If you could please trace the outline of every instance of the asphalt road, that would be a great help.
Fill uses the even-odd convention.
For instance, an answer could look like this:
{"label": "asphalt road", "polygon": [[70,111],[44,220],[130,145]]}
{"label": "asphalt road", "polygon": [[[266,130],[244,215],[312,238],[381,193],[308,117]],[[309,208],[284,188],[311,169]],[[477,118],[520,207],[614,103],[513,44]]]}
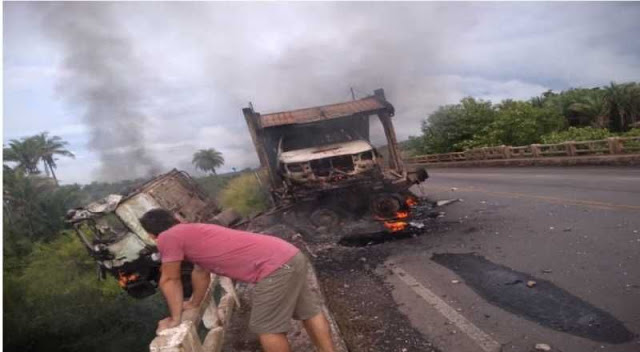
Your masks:
{"label": "asphalt road", "polygon": [[[431,178],[415,190],[435,199],[462,198],[462,202],[451,204],[442,209],[444,216],[436,220],[438,224],[417,238],[393,242],[393,254],[380,271],[393,286],[393,297],[414,326],[443,351],[532,351],[537,343],[550,345],[553,351],[640,351],[640,342],[637,335],[629,341],[612,343],[574,333],[559,331],[529,317],[523,312],[535,308],[539,317],[561,316],[570,320],[572,312],[552,295],[546,300],[537,300],[546,286],[553,286],[554,292],[565,292],[571,301],[592,306],[599,312],[617,320],[632,333],[640,335],[640,168],[575,167],[571,168],[534,168],[438,169],[430,170]],[[540,283],[529,290],[518,280],[498,285],[493,300],[472,284],[482,285],[482,275],[513,275],[478,267],[480,277],[466,276],[432,260],[432,255],[444,253],[476,253],[492,263],[535,278]],[[515,302],[522,307],[511,309],[497,302],[514,294],[513,286],[526,295]],[[588,317],[579,316],[577,321],[583,325]]]}

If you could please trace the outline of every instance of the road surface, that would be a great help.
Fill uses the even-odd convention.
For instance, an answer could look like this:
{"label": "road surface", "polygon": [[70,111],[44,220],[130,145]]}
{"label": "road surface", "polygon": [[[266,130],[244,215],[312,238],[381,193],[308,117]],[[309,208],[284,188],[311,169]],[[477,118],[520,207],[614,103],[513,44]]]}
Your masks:
{"label": "road surface", "polygon": [[[452,204],[442,209],[444,216],[438,219],[439,229],[410,240],[393,242],[393,253],[380,271],[393,287],[393,297],[412,324],[442,351],[532,351],[537,343],[550,345],[553,351],[640,351],[640,341],[637,336],[640,332],[640,168],[575,167],[571,168],[532,168],[438,169],[430,170],[431,178],[420,187],[428,197],[439,199],[462,198],[462,202]],[[473,264],[477,257],[449,256],[449,265],[434,261],[434,254],[474,253],[487,259],[481,264]]]}

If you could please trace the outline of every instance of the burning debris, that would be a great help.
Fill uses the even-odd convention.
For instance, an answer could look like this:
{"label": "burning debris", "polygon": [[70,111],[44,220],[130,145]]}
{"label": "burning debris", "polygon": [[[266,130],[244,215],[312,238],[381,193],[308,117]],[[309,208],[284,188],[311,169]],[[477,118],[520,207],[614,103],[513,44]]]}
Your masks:
{"label": "burning debris", "polygon": [[393,240],[419,236],[424,233],[424,229],[433,218],[442,217],[443,212],[437,211],[440,207],[455,203],[457,199],[442,201],[431,201],[426,198],[418,198],[414,196],[407,196],[405,202],[406,208],[397,211],[393,219],[375,218],[383,224],[384,229],[378,232],[362,233],[355,233],[345,236],[340,239],[339,244],[346,246],[364,246],[382,243]]}

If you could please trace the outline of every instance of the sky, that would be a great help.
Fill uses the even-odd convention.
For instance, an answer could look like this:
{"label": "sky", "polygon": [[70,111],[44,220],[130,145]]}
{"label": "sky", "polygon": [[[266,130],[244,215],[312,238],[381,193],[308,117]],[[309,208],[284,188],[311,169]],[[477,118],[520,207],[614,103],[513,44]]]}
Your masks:
{"label": "sky", "polygon": [[[190,161],[195,151],[212,147],[223,153],[226,162],[219,172],[259,165],[241,110],[251,102],[261,114],[351,100],[351,86],[360,99],[381,87],[396,109],[395,126],[400,141],[420,133],[420,123],[440,105],[453,104],[467,96],[498,102],[504,99],[527,99],[551,89],[557,91],[575,87],[595,87],[615,82],[640,81],[640,3],[560,3],[550,2],[526,3],[358,2],[354,3],[212,2],[72,2],[3,2],[3,142],[47,131],[66,140],[77,158],[59,158],[57,174],[63,184],[129,179],[178,168],[198,175]],[[380,126],[372,126],[373,144],[384,144]]]}

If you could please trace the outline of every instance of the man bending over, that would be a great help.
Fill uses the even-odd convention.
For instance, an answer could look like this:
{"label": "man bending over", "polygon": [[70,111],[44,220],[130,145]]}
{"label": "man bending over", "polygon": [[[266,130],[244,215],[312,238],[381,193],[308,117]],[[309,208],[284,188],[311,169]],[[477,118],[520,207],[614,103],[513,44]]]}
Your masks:
{"label": "man bending over", "polygon": [[[266,352],[289,352],[290,348],[286,335],[290,327],[290,319],[302,320],[305,328],[318,350],[322,352],[334,352],[328,322],[321,310],[319,299],[307,283],[308,260],[295,246],[276,237],[235,230],[211,224],[181,223],[169,212],[163,209],[155,209],[146,212],[140,220],[143,227],[155,240],[162,259],[161,274],[159,286],[166,300],[171,316],[158,322],[158,331],[179,326],[183,310],[198,307],[204,298],[210,279],[210,272],[244,282],[255,283],[249,329],[258,334],[261,345]],[[194,264],[192,275],[193,292],[190,300],[183,303],[183,291],[181,279],[181,263],[184,259]]]}

